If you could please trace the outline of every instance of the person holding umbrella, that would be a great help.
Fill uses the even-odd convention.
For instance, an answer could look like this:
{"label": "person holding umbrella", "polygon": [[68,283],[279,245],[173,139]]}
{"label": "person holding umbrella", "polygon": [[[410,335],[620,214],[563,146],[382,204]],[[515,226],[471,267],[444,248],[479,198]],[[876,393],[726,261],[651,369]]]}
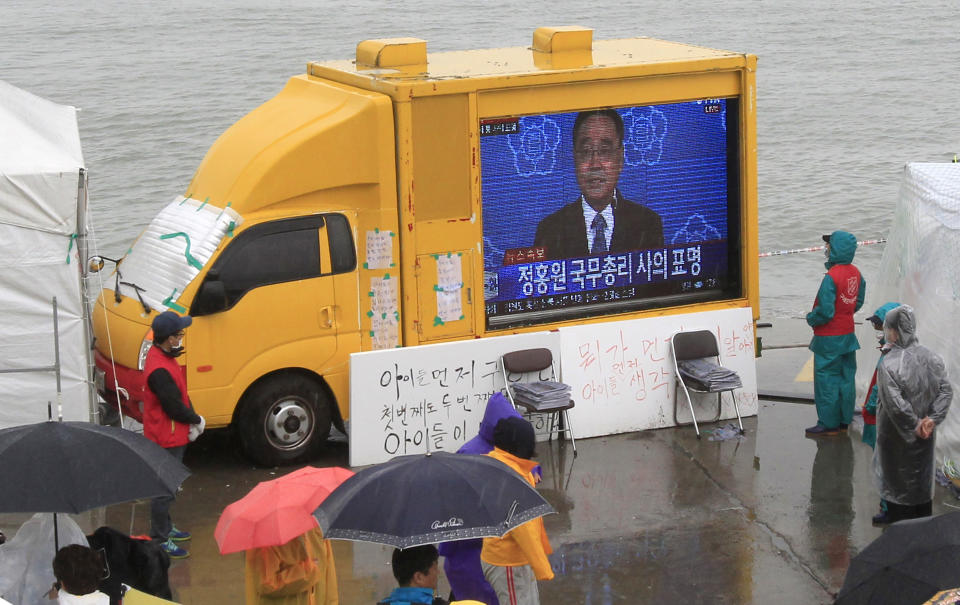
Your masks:
{"label": "person holding umbrella", "polygon": [[333,605],[338,604],[338,590],[333,552],[329,541],[325,540],[312,513],[342,482],[354,475],[350,470],[337,467],[318,468],[306,466],[275,479],[259,483],[244,497],[225,508],[213,533],[222,554],[245,551],[246,604]]}
{"label": "person holding umbrella", "polygon": [[245,552],[246,601],[247,605],[338,605],[338,591],[333,552],[329,541],[324,539],[320,528],[314,528],[282,545],[250,549]]}
{"label": "person holding umbrella", "polygon": [[[190,440],[190,426],[196,424],[201,432],[205,424],[204,419],[193,411],[189,398],[184,373],[176,358],[182,355],[184,330],[193,323],[191,316],[180,316],[169,310],[157,315],[152,321],[153,343],[148,351],[144,365],[147,387],[144,391],[143,428],[144,436],[164,448],[178,461],[182,461],[185,449]],[[151,538],[161,543],[163,550],[173,559],[189,557],[189,552],[175,543],[191,539],[190,533],[178,530],[173,524],[169,512],[174,496],[162,496],[151,500]]]}
{"label": "person holding umbrella", "polygon": [[[452,591],[451,599],[458,598],[477,600],[488,605],[499,605],[496,593],[484,576],[480,558],[483,540],[478,538],[441,543],[439,547],[439,554],[444,557],[444,571]],[[487,454],[494,449],[494,432],[498,422],[504,418],[521,418],[520,414],[502,393],[495,393],[489,399],[477,435],[458,449],[457,454]],[[534,475],[539,477],[539,469],[534,469]]]}
{"label": "person holding umbrella", "polygon": [[[481,559],[484,575],[497,594],[499,601],[502,605],[539,605],[537,580],[553,580],[554,574],[547,556],[552,550],[545,531],[542,518],[537,517],[513,529],[501,538],[484,538]],[[536,484],[532,471],[537,465],[531,460],[535,451],[535,434],[532,425],[522,418],[509,417],[498,421],[494,433],[494,450],[487,455],[503,463],[524,477],[531,487]]]}
{"label": "person holding umbrella", "polygon": [[874,524],[884,524],[906,519],[930,516],[932,512],[932,496],[934,475],[935,429],[945,418],[952,400],[952,389],[941,357],[918,343],[916,333],[916,320],[913,307],[902,305],[887,312],[883,323],[885,340],[892,345],[880,363],[877,374],[879,401],[877,420],[877,440],[874,458],[874,467],[881,497],[887,504],[887,510],[873,517]]}

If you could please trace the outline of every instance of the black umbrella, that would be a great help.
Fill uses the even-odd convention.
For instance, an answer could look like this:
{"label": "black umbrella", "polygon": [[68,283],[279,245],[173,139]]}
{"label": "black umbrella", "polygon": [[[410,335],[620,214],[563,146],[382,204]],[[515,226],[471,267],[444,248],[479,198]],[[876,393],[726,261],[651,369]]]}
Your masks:
{"label": "black umbrella", "polygon": [[555,511],[519,474],[504,464],[487,456],[467,455],[437,452],[424,455],[403,456],[359,472],[335,489],[314,513],[326,537],[386,544],[404,548],[425,544],[479,537],[499,537],[520,524]]}
{"label": "black umbrella", "polygon": [[81,422],[57,422],[50,421],[0,430],[0,512],[28,512],[77,513],[94,508],[127,501],[173,494],[189,473],[188,469],[162,448],[141,435],[124,429]]}
{"label": "black umbrella", "polygon": [[83,422],[49,421],[0,430],[0,512],[54,512],[54,532],[55,550],[59,549],[56,513],[77,513],[102,506],[140,499],[174,494],[189,473],[188,469],[162,448],[139,434],[119,428]]}
{"label": "black umbrella", "polygon": [[892,525],[852,560],[836,603],[840,605],[852,605],[861,603],[906,605],[923,603],[939,591],[960,586],[960,512],[952,512],[941,516],[899,522]]}

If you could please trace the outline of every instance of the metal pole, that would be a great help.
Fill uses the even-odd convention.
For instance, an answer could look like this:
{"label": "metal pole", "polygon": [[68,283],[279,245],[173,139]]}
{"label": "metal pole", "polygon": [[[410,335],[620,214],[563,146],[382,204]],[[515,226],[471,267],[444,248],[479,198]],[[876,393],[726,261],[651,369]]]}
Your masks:
{"label": "metal pole", "polygon": [[58,405],[58,420],[62,422],[62,403],[61,380],[61,368],[59,350],[58,308],[57,299],[55,295],[52,300],[53,310],[54,335],[55,353],[55,361],[54,368],[56,379],[56,385]]}
{"label": "metal pole", "polygon": [[805,343],[803,344],[777,345],[763,345],[763,351],[783,349],[808,348],[810,344]]}
{"label": "metal pole", "polygon": [[[54,532],[55,551],[54,553],[55,557],[59,550],[58,531],[58,527],[57,514],[53,512]],[[52,421],[52,404],[48,400],[48,421]]]}
{"label": "metal pole", "polygon": [[[79,172],[77,202],[77,249],[79,261],[78,266],[82,305],[82,316],[84,327],[83,331],[85,351],[91,352],[93,347],[93,330],[88,288],[89,267],[87,262],[88,258],[88,199],[87,172],[85,168],[80,168]],[[86,367],[87,389],[87,412],[88,420],[99,424],[98,407],[98,396],[96,392],[94,378],[95,374],[93,356],[88,354]]]}

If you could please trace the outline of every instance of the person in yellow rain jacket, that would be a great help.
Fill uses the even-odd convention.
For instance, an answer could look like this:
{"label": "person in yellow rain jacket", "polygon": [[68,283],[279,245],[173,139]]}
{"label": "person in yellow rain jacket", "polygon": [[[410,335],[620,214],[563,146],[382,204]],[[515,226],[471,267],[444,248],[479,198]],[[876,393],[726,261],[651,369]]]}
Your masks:
{"label": "person in yellow rain jacket", "polygon": [[[500,605],[540,605],[537,580],[549,580],[555,577],[547,555],[552,552],[541,518],[536,518],[513,529],[501,538],[484,538],[481,559],[484,575],[496,592]],[[534,456],[535,438],[533,427],[525,419],[512,417],[499,420],[494,431],[494,450],[487,455],[505,464],[517,472],[534,487],[535,481],[531,471],[538,465],[530,459]]]}
{"label": "person in yellow rain jacket", "polygon": [[246,576],[246,605],[260,604],[281,605],[338,605],[338,592],[333,553],[329,541],[325,540],[319,528],[315,528],[283,545],[248,550],[245,554]]}

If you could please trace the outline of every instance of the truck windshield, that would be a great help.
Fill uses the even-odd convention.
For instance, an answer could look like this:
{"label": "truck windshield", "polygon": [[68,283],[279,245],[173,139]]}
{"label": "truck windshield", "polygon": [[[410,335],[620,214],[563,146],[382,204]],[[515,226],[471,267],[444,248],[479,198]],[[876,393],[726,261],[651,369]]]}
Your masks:
{"label": "truck windshield", "polygon": [[[225,236],[230,235],[243,219],[229,206],[221,208],[190,198],[179,196],[161,211],[139,237],[117,268],[120,275],[120,294],[124,296],[138,295],[142,305],[161,311],[169,309],[182,313],[187,309],[176,302],[186,287],[200,272]],[[124,284],[136,284],[135,288]]]}

